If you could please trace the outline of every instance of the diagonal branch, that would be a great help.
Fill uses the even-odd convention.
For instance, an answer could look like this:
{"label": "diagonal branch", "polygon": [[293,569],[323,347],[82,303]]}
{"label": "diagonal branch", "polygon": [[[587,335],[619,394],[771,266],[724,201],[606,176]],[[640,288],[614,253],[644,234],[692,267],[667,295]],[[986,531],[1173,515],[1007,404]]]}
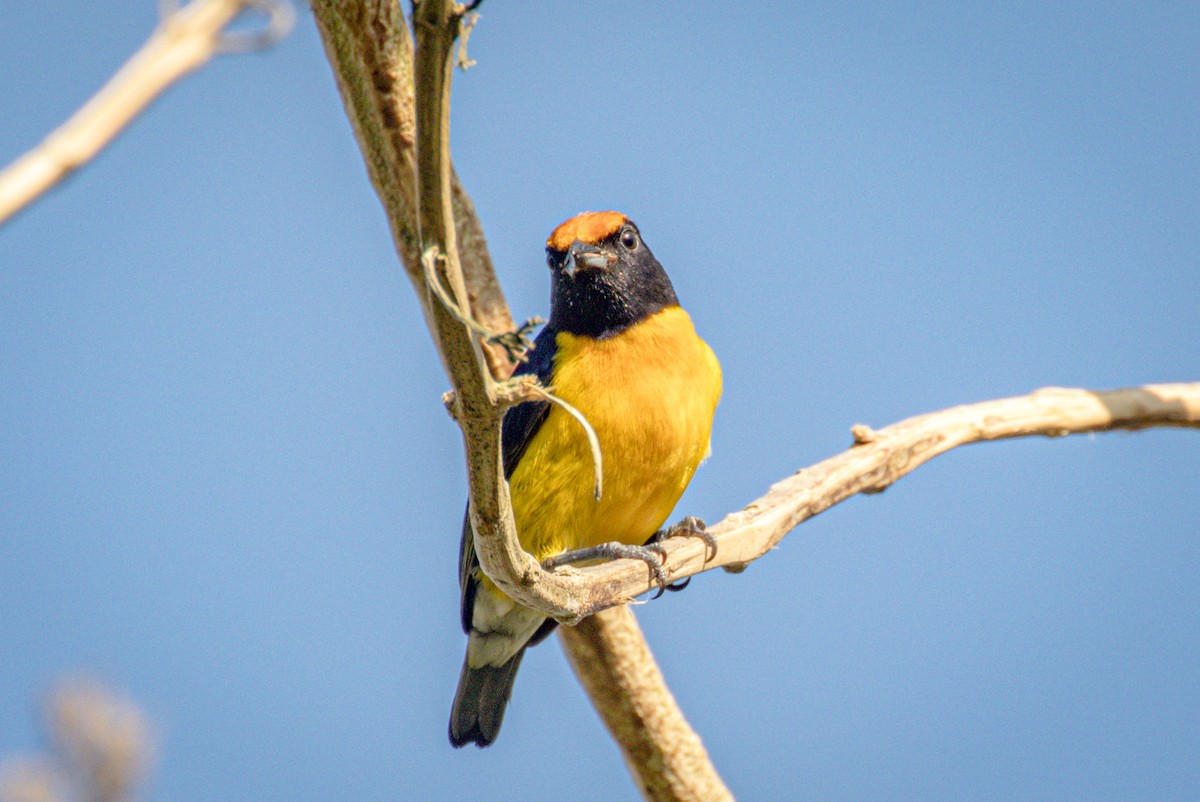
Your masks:
{"label": "diagonal branch", "polygon": [[[1105,391],[1045,387],[1029,395],[971,404],[911,418],[876,431],[860,424],[852,429],[855,443],[849,450],[803,470],[773,485],[766,494],[706,530],[717,540],[717,555],[706,562],[706,545],[698,539],[675,539],[665,542],[667,574],[672,581],[720,566],[734,573],[771,550],[785,535],[801,523],[856,494],[879,492],[932,458],[965,444],[1031,436],[1059,437],[1064,435],[1159,427],[1200,428],[1200,387],[1200,383],[1166,384]],[[584,615],[634,597],[656,587],[641,561],[620,560],[576,572],[587,577],[579,592],[595,595],[578,598],[578,612]]]}
{"label": "diagonal branch", "polygon": [[635,782],[645,799],[684,802],[717,802],[734,799],[711,762],[701,740],[686,721],[664,679],[629,607],[612,608],[582,621],[578,626],[561,628],[560,636],[571,665],[623,754]]}
{"label": "diagonal branch", "polygon": [[[91,159],[171,84],[203,65],[216,53],[266,48],[287,34],[294,22],[294,9],[284,0],[197,0],[164,16],[152,36],[92,99],[39,145],[0,173],[0,224]],[[258,34],[223,34],[223,29],[240,13],[250,7],[260,8],[271,16],[267,28]]]}

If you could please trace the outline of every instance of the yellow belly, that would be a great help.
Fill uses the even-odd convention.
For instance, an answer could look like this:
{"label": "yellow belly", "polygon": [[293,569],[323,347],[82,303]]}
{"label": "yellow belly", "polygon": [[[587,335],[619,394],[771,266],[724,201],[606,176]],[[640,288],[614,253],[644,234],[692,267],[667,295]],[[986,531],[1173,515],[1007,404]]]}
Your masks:
{"label": "yellow belly", "polygon": [[581,411],[596,432],[603,459],[603,496],[598,502],[594,496],[593,462],[583,427],[559,407],[554,405],[509,480],[516,526],[522,546],[539,560],[562,551],[613,541],[640,545],[664,524],[709,448],[712,417],[721,393],[721,368],[710,348],[697,336],[687,313],[677,306],[660,311],[619,335],[601,341],[559,333],[552,392]]}

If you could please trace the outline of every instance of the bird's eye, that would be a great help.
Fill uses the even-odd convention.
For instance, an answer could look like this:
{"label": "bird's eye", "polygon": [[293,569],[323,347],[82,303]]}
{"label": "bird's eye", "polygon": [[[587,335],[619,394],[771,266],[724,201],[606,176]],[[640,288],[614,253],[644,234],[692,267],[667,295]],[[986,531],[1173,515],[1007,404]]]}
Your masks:
{"label": "bird's eye", "polygon": [[627,229],[620,235],[620,242],[623,247],[629,250],[635,249],[638,241],[637,235],[632,229]]}

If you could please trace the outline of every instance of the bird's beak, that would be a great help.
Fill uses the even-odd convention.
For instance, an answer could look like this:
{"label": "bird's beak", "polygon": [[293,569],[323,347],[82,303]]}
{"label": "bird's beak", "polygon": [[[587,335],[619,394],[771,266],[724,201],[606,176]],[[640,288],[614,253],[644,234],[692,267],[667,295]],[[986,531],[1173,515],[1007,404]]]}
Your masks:
{"label": "bird's beak", "polygon": [[616,262],[616,255],[594,245],[576,239],[568,249],[563,271],[569,278],[574,278],[577,272],[585,270],[606,270]]}

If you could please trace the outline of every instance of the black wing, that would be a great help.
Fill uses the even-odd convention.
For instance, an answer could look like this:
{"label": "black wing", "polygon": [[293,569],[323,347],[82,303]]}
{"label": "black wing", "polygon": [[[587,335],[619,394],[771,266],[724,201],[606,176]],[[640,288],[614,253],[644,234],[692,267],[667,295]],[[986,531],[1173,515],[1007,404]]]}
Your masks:
{"label": "black wing", "polygon": [[[505,478],[509,479],[531,441],[549,413],[550,401],[527,401],[511,408],[506,412],[502,425],[501,444]],[[461,619],[464,632],[470,633],[474,599],[478,583],[475,573],[479,564],[474,548],[468,508],[465,513],[460,544]],[[555,332],[547,325],[536,338],[533,347],[528,353],[528,360],[518,366],[513,375],[535,375],[543,385],[550,386],[554,358],[557,346]]]}

